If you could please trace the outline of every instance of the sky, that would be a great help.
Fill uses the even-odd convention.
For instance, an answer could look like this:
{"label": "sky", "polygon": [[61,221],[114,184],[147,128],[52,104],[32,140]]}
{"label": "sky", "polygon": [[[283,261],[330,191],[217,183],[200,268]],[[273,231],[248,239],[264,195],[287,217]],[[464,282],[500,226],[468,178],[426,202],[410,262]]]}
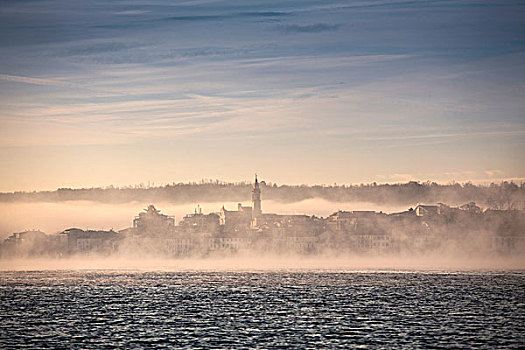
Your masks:
{"label": "sky", "polygon": [[291,184],[343,184],[419,181],[453,182],[486,182],[525,178],[525,3],[521,1],[400,1],[395,0],[315,1],[311,0],[229,1],[200,0],[190,1],[59,1],[1,0],[0,11],[0,191],[26,191],[72,187],[169,183],[216,179],[227,181],[251,180],[255,172],[266,181]]}

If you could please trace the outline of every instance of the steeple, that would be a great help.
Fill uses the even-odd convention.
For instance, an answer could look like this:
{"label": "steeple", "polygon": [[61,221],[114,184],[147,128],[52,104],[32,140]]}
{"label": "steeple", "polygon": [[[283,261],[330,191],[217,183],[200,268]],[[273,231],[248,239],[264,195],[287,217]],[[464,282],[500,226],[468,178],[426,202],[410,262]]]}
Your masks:
{"label": "steeple", "polygon": [[262,214],[261,205],[261,193],[258,180],[257,178],[257,174],[255,174],[255,180],[254,187],[252,193],[252,218],[256,218]]}

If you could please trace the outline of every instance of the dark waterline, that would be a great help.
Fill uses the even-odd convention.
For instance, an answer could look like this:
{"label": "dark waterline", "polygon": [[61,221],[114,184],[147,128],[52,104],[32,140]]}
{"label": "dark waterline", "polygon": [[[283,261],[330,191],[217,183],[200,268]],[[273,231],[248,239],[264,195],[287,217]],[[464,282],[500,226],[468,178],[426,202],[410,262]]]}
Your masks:
{"label": "dark waterline", "polygon": [[308,348],[344,347],[387,348],[519,348],[525,346],[525,272],[425,273],[319,272],[143,272],[98,271],[37,271],[33,272],[0,272],[1,319],[0,349],[29,348],[159,348],[172,347],[211,348]]}

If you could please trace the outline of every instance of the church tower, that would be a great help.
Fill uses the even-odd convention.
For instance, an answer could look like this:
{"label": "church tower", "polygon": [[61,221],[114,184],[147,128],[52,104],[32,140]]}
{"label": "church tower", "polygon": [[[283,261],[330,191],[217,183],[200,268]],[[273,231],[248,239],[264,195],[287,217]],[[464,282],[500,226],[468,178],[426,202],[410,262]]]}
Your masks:
{"label": "church tower", "polygon": [[262,214],[261,205],[261,193],[258,180],[256,174],[255,177],[255,182],[254,187],[252,193],[252,219],[256,218]]}

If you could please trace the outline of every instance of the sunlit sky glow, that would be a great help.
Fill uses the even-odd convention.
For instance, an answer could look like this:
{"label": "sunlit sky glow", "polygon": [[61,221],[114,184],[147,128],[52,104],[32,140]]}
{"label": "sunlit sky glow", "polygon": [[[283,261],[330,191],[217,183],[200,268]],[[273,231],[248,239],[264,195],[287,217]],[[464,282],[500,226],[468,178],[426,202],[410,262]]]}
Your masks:
{"label": "sunlit sky glow", "polygon": [[265,180],[280,183],[328,183],[399,182],[411,180],[453,181],[486,181],[525,177],[525,4],[520,1],[240,1],[11,1],[0,2],[0,191],[28,190],[147,183],[161,184],[210,178],[229,181],[250,180],[256,170]]}

